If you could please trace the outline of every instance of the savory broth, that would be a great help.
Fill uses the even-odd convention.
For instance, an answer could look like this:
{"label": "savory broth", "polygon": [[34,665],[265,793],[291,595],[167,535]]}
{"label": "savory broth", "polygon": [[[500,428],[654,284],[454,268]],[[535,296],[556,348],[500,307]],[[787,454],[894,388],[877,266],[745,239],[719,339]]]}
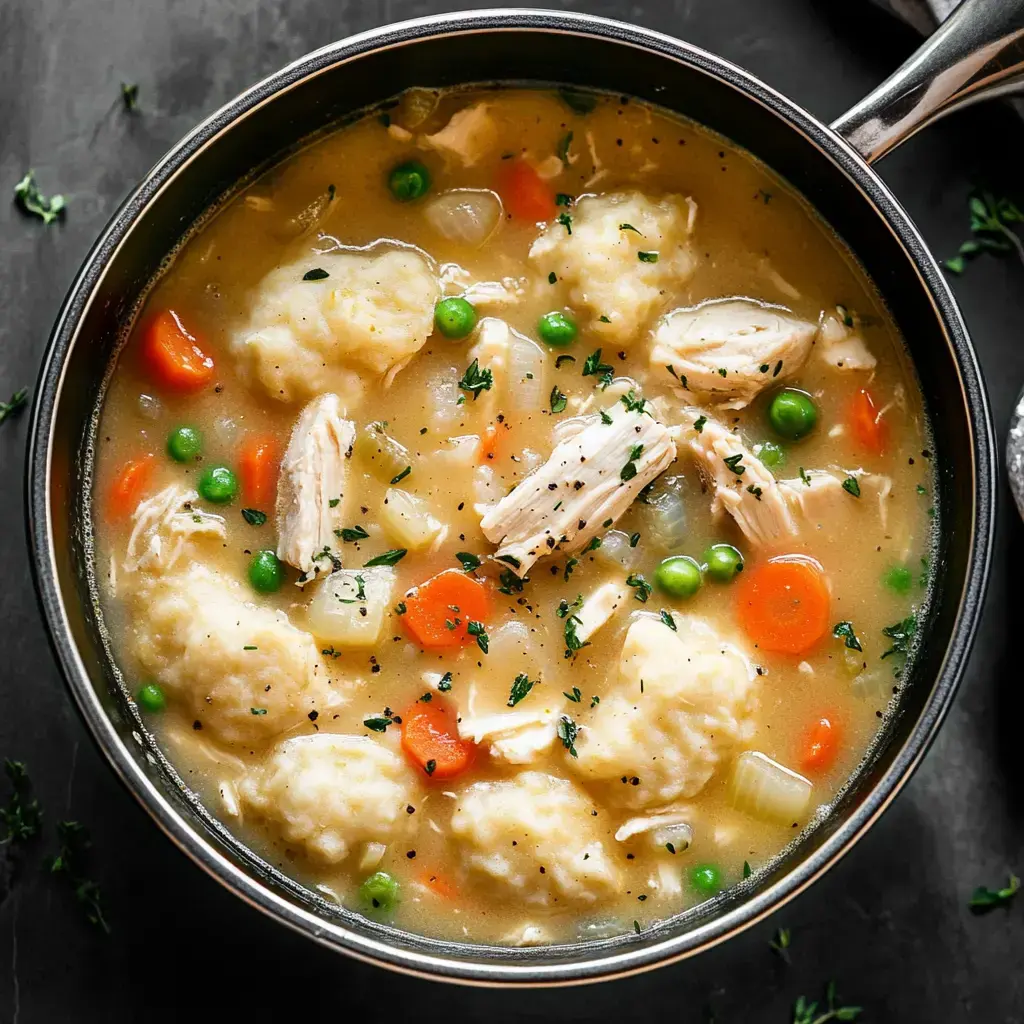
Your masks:
{"label": "savory broth", "polygon": [[698,127],[638,102],[514,89],[442,94],[419,91],[306,147],[230,201],[191,238],[154,286],[110,381],[99,421],[94,517],[102,606],[118,661],[147,721],[182,775],[224,822],[270,861],[345,905],[414,931],[479,942],[546,943],[644,928],[733,885],[771,860],[834,798],[871,745],[895,688],[927,589],[932,471],[921,395],[895,326],[866,275],[802,199],[748,155]]}

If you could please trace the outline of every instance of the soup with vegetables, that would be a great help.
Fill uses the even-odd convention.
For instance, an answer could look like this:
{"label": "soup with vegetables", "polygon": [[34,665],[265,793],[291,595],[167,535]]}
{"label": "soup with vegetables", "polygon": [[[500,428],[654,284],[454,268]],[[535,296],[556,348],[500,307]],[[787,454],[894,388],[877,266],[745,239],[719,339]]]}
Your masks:
{"label": "soup with vegetables", "polygon": [[903,671],[927,588],[932,468],[920,393],[896,330],[870,281],[803,200],[748,155],[681,119],[626,98],[508,89],[440,94],[420,89],[315,142],[242,191],[195,232],[152,288],[110,379],[98,426],[93,513],[100,595],[116,658],[138,710],[185,780],[230,828],[269,861],[344,907],[409,930],[472,941],[526,946],[644,930],[755,875],[827,810],[871,745]]}

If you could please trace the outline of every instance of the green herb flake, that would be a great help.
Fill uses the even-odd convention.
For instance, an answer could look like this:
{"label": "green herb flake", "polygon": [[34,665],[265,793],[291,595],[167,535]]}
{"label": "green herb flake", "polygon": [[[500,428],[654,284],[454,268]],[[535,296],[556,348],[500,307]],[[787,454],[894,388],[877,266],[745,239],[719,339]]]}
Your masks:
{"label": "green herb flake", "polygon": [[604,410],[600,410],[600,416],[602,424],[609,425],[613,423],[613,418]]}
{"label": "green herb flake", "polygon": [[552,285],[557,284],[557,276],[555,272],[551,271],[548,276],[548,283]]}
{"label": "green herb flake", "polygon": [[746,879],[750,877],[752,873],[751,867],[748,861],[745,860],[743,864],[742,875],[743,878]]}
{"label": "green herb flake", "polygon": [[568,234],[572,236],[572,217],[567,213],[562,211],[556,218],[556,222],[562,225],[566,228]]}
{"label": "green herb flake", "polygon": [[493,384],[493,372],[488,368],[480,369],[478,359],[474,359],[458,383],[458,387],[462,390],[473,394],[474,402],[483,390],[491,390]]}
{"label": "green herb flake", "polygon": [[577,615],[570,614],[565,617],[565,623],[563,632],[566,649],[565,652],[565,657],[570,657],[583,648],[590,645],[590,641],[583,641],[578,638],[577,633],[577,627],[581,621]]}
{"label": "green herb flake", "polygon": [[810,478],[802,465],[799,469],[799,477],[806,487],[811,487],[811,482]]}
{"label": "green herb flake", "polygon": [[402,615],[406,614],[407,610],[407,604],[403,601],[399,601],[396,605],[394,610],[397,615]]}
{"label": "green herb flake", "polygon": [[723,457],[723,461],[730,471],[739,476],[744,475],[746,467],[742,465],[743,452],[731,456]]}
{"label": "green herb flake", "polygon": [[703,429],[707,422],[707,416],[701,415],[694,421],[693,428],[698,434],[702,433]]}
{"label": "green herb flake", "polygon": [[637,412],[642,414],[646,412],[646,399],[639,397],[632,389],[625,395],[621,396],[620,401],[629,412]]}
{"label": "green herb flake", "polygon": [[642,574],[630,574],[626,579],[626,585],[635,589],[634,598],[642,603],[646,603],[653,589],[651,585]]}
{"label": "green herb flake", "polygon": [[590,541],[582,550],[582,555],[598,549],[602,544],[601,538],[595,536]]}
{"label": "green herb flake", "polygon": [[717,368],[717,372],[721,377],[726,378],[728,372],[726,368]]}
{"label": "green herb flake", "polygon": [[312,281],[318,281],[326,279],[329,277],[329,273],[325,270],[321,268],[313,268],[306,272],[303,276],[302,280],[307,282]]}
{"label": "green herb flake", "polygon": [[555,385],[552,389],[550,395],[550,406],[552,414],[558,414],[566,410],[567,404],[567,396]]}
{"label": "green herb flake", "polygon": [[882,659],[894,654],[905,655],[909,653],[917,628],[917,617],[912,613],[901,621],[882,629],[882,633],[892,641],[892,646],[881,655]]}
{"label": "green herb flake", "polygon": [[36,183],[33,170],[29,170],[23,178],[15,185],[14,192],[15,202],[24,213],[41,218],[45,225],[49,225],[64,215],[66,204],[63,195],[56,195],[48,199],[39,190]]}
{"label": "green herb flake", "polygon": [[574,686],[571,693],[563,691],[563,696],[571,702],[580,703],[582,694],[579,688]]}
{"label": "green herb flake", "polygon": [[484,654],[487,654],[489,649],[489,638],[483,623],[473,620],[468,620],[466,628],[468,634],[476,638],[477,645]]}
{"label": "green herb flake", "polygon": [[245,508],[241,510],[241,514],[246,523],[252,526],[257,527],[263,526],[267,521],[267,514],[257,509]]}
{"label": "green herb flake", "polygon": [[574,201],[574,197],[572,195],[564,193],[556,193],[555,198],[555,202],[557,206],[567,207],[571,206]]}
{"label": "green herb flake", "polygon": [[75,894],[76,899],[81,906],[88,922],[109,935],[110,928],[103,915],[100,886],[85,876],[83,865],[87,852],[91,845],[88,832],[80,823],[73,821],[62,821],[57,824],[57,833],[60,846],[57,855],[50,860],[49,866],[51,873],[65,877]]}
{"label": "green herb flake", "polygon": [[365,585],[365,580],[363,576],[359,574],[354,576],[354,581],[357,586],[357,591],[356,600],[366,600]]}
{"label": "green herb flake", "polygon": [[12,792],[6,807],[0,808],[0,821],[4,828],[4,833],[0,839],[0,843],[13,842],[23,842],[37,835],[41,827],[42,813],[38,800],[32,796],[32,785],[24,762],[6,759],[4,763],[4,772],[11,784]]}
{"label": "green herb flake", "polygon": [[655,251],[638,251],[637,255],[639,260],[644,263],[653,264],[657,263],[659,259],[659,253]]}
{"label": "green herb flake", "polygon": [[482,560],[474,554],[467,552],[456,552],[455,557],[461,564],[463,570],[468,573],[480,568],[482,564]]}
{"label": "green herb flake", "polygon": [[390,485],[393,486],[399,483],[408,476],[411,474],[411,465],[405,467],[403,470],[389,481]]}
{"label": "green herb flake", "polygon": [[855,632],[851,621],[842,621],[835,624],[832,631],[832,636],[838,639],[842,639],[846,648],[853,650],[860,651],[864,650]]}
{"label": "green herb flake", "polygon": [[564,162],[569,162],[569,151],[575,134],[570,130],[560,141],[556,151],[559,158]]}
{"label": "green herb flake", "polygon": [[511,569],[503,569],[499,576],[499,591],[508,595],[522,592],[524,583],[528,582],[528,578],[521,578],[514,573]]}
{"label": "green herb flake", "polygon": [[535,685],[538,685],[539,681],[531,681],[525,673],[516,676],[512,684],[508,701],[505,706],[514,707],[524,699],[531,691]]}
{"label": "green herb flake", "polygon": [[629,536],[629,544],[630,548],[635,548],[639,542],[641,538],[640,532],[635,532]]}
{"label": "green herb flake", "polygon": [[429,759],[424,766],[425,771],[428,776],[432,776],[436,768],[436,759]]}
{"label": "green herb flake", "polygon": [[136,111],[138,107],[139,84],[135,83],[126,83],[122,82],[120,86],[122,103],[126,111],[130,113]]}
{"label": "green herb flake", "polygon": [[432,701],[433,694],[429,692],[426,692],[418,698],[418,702],[429,703]]}
{"label": "green herb flake", "polygon": [[610,324],[611,322],[610,318],[606,315],[602,315],[598,317],[598,321],[602,323],[606,323]]}
{"label": "green herb flake", "polygon": [[336,508],[340,503],[341,498],[330,498],[329,501],[329,508]]}
{"label": "green herb flake", "polygon": [[624,231],[629,231],[637,233],[643,237],[643,233],[639,231],[636,227],[631,224],[627,223],[620,223],[619,226],[619,230]]}
{"label": "green herb flake", "polygon": [[557,734],[564,747],[572,757],[577,758],[578,754],[575,748],[575,740],[578,734],[578,726],[570,717],[562,715],[558,723],[557,730]]}
{"label": "green herb flake", "polygon": [[592,709],[596,707],[600,704],[600,696],[594,695],[591,699],[590,708]]}
{"label": "green herb flake", "polygon": [[673,617],[667,610],[661,610],[660,615],[661,621],[674,632],[677,632],[677,627]]}
{"label": "green herb flake", "polygon": [[[368,560],[363,566],[367,568],[379,566],[393,566],[407,555],[407,549],[391,549]],[[358,599],[364,599],[364,595],[360,594]]]}
{"label": "green herb flake", "polygon": [[452,674],[450,671],[445,673],[441,680],[437,683],[437,689],[441,692],[450,692],[452,688]]}
{"label": "green herb flake", "polygon": [[1007,906],[1019,890],[1021,885],[1020,878],[1011,873],[1007,885],[1000,889],[993,889],[983,886],[976,887],[968,904],[969,909],[976,914],[982,914],[1001,906]]}
{"label": "green herb flake", "polygon": [[582,376],[597,376],[602,385],[606,386],[613,380],[614,368],[610,365],[602,362],[602,349],[598,348],[585,358],[582,370]]}
{"label": "green herb flake", "polygon": [[250,713],[254,716],[263,716],[268,713],[266,708],[250,707]]}
{"label": "green herb flake", "polygon": [[393,722],[392,717],[382,716],[374,716],[363,721],[363,725],[370,730],[380,733],[384,733]]}
{"label": "green herb flake", "polygon": [[574,557],[570,557],[567,561],[563,578],[565,582],[568,582],[569,578],[579,563],[578,559]]}
{"label": "green herb flake", "polygon": [[360,540],[370,538],[368,533],[360,524],[350,528],[344,528],[334,531],[335,536],[339,537],[345,542],[355,542]]}
{"label": "green herb flake", "polygon": [[568,354],[563,354],[556,357],[555,364],[555,369],[561,369],[562,365],[566,363],[576,363],[576,357]]}
{"label": "green herb flake", "polygon": [[857,499],[861,497],[861,490],[858,480],[852,476],[848,476],[842,483],[842,489]]}
{"label": "green herb flake", "polygon": [[757,501],[761,501],[763,492],[761,487],[750,484],[746,489],[748,493],[752,494]]}

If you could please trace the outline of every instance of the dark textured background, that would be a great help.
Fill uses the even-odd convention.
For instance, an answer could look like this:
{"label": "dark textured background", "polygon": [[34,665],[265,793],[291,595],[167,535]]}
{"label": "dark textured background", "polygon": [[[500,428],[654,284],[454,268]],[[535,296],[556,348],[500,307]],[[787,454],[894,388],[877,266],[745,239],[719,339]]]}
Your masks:
{"label": "dark textured background", "polygon": [[[1001,884],[1009,868],[1024,871],[1020,725],[1019,598],[1011,587],[1022,560],[1021,527],[1003,486],[992,588],[967,678],[940,739],[895,805],[843,863],[769,922],[696,959],[628,981],[575,990],[503,993],[442,987],[349,962],[279,928],[221,889],[167,842],[115,780],[91,744],[65,696],[40,622],[26,562],[21,489],[27,418],[1,428],[0,587],[0,755],[27,760],[47,814],[47,834],[21,859],[0,867],[0,1022],[181,1020],[220,1017],[250,1021],[294,1016],[370,1020],[657,1020],[789,1023],[795,996],[817,997],[830,978],[870,1022],[1024,1022],[1024,904],[977,919],[965,907],[977,883]],[[48,230],[0,200],[0,393],[31,382],[59,304],[83,255],[121,199],[166,148],[234,93],[309,49],[373,25],[472,4],[395,0],[0,0],[0,198],[32,166],[44,192],[63,191],[70,201],[66,223]],[[555,5],[635,21],[710,48],[753,71],[824,119],[834,118],[897,65],[917,44],[913,33],[874,8],[826,0],[586,0]],[[951,254],[966,229],[965,199],[972,184],[983,183],[1021,198],[1022,126],[1006,108],[990,106],[959,114],[913,139],[885,162],[882,171],[938,253]],[[1000,436],[1024,374],[1024,267],[985,258],[954,284],[986,372]],[[93,874],[102,886],[112,934],[106,938],[84,922],[74,898],[39,866],[62,816],[82,819],[94,833]],[[782,964],[767,945],[779,925],[792,929],[792,966]],[[140,83],[140,111],[133,117],[121,110],[120,81]]]}

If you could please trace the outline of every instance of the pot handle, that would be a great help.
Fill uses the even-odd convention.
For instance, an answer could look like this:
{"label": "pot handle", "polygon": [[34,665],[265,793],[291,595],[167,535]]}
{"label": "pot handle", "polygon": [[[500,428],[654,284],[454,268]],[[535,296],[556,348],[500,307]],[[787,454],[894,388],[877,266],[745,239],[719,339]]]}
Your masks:
{"label": "pot handle", "polygon": [[952,111],[981,100],[1024,91],[1024,0],[965,0],[931,38],[885,81],[830,126],[872,164],[926,125]]}

